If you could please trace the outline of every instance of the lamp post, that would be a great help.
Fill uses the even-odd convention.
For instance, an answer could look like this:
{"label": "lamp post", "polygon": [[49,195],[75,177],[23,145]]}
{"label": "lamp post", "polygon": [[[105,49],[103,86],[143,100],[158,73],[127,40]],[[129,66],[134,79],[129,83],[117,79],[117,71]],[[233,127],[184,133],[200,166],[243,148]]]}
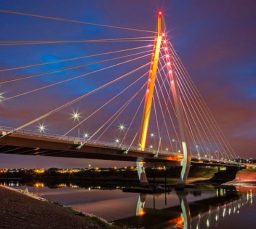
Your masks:
{"label": "lamp post", "polygon": [[[71,115],[71,119],[72,118],[74,122],[79,122],[80,118],[81,118],[81,114],[77,111],[73,111]],[[78,126],[78,137],[80,137],[80,129]]]}
{"label": "lamp post", "polygon": [[156,147],[155,146],[155,137],[156,137],[154,133],[150,133],[150,138],[152,138],[153,144],[152,143],[153,147],[152,148]]}

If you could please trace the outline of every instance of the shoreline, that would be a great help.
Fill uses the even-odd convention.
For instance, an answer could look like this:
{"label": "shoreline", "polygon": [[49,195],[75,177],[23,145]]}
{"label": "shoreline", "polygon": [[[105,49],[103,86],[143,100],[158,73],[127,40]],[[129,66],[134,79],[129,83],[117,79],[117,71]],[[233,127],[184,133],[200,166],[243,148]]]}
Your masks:
{"label": "shoreline", "polygon": [[111,224],[104,219],[97,216],[76,211],[69,207],[63,205],[59,203],[52,202],[33,193],[27,192],[22,190],[0,185],[0,196],[2,200],[0,203],[0,215],[1,219],[0,224],[0,228],[7,229],[18,228],[37,228],[41,229],[46,228],[66,229],[71,228],[84,228],[88,229],[92,228],[99,229],[103,228],[110,229],[117,229],[118,227]]}
{"label": "shoreline", "polygon": [[0,188],[4,188],[8,190],[16,192],[24,195],[37,200],[51,202],[47,200],[48,199],[43,198],[36,194],[31,192],[26,191],[22,189],[14,188],[8,186],[2,185],[0,185]]}

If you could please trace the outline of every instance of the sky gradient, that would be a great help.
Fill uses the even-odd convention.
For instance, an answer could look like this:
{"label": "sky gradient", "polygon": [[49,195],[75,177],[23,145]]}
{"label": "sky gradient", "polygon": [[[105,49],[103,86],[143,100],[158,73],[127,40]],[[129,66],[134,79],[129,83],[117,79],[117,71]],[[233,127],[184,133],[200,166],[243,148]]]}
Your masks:
{"label": "sky gradient", "polygon": [[[163,1],[134,0],[124,1],[112,0],[90,1],[82,1],[54,0],[37,1],[33,0],[17,1],[19,0],[4,1],[0,0],[0,9],[4,9],[23,12],[74,19],[82,21],[151,30],[155,30],[157,10],[163,10],[171,41],[215,117],[219,125],[235,150],[240,155],[246,157],[255,157],[256,141],[256,45],[256,10],[256,2],[252,0],[230,0],[208,1],[203,0],[181,1],[177,0]],[[109,30],[104,28],[53,21],[0,13],[0,40],[67,40],[90,39],[106,37],[128,37],[133,33],[121,30]],[[82,79],[62,87],[39,94],[34,97],[27,96],[25,100],[19,99],[0,104],[0,125],[11,126],[17,126],[25,121],[37,116],[46,110],[50,110],[55,105],[86,92],[97,86],[99,82],[88,79],[85,88]],[[0,68],[7,68],[29,64],[51,61],[93,53],[95,48],[93,45],[79,44],[77,45],[59,45],[19,47],[0,46]],[[16,156],[0,155],[0,167],[40,167],[39,165],[50,167],[81,167],[89,163],[95,163],[90,160],[38,158],[32,158]],[[69,64],[60,64],[4,73],[0,73],[0,81],[16,76],[34,74],[63,67],[69,67]],[[14,86],[5,87],[1,85],[0,90],[11,94],[11,90],[19,90],[30,89],[43,83],[55,82],[50,78],[37,80],[30,84],[24,82],[19,84],[18,88]],[[69,112],[68,110],[58,116],[52,117],[51,122],[56,121],[56,127],[61,129],[62,123],[57,121]],[[117,165],[116,161],[112,163],[95,161],[99,165]],[[105,65],[87,67],[86,70],[93,70]],[[68,73],[64,73],[58,76],[62,79],[69,77]],[[102,45],[97,45],[97,51],[103,50]],[[95,107],[101,98],[95,97]],[[72,74],[79,74],[80,70],[74,70]],[[37,100],[44,95],[44,100],[40,99],[40,107]],[[121,69],[113,73],[122,73]],[[104,50],[111,50],[111,45]],[[91,58],[92,62],[99,58]],[[117,45],[120,50],[121,44]]]}

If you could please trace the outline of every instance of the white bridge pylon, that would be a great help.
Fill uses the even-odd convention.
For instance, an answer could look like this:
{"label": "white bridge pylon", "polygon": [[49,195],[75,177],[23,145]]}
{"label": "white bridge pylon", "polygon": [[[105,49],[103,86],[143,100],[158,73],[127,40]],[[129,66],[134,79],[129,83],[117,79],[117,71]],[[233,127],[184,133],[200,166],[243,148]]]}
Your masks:
{"label": "white bridge pylon", "polygon": [[[157,35],[155,40],[155,44],[153,50],[152,62],[151,67],[149,73],[149,77],[147,86],[143,116],[141,129],[140,144],[141,150],[145,150],[146,142],[148,134],[148,129],[150,120],[151,110],[155,88],[155,84],[156,80],[158,67],[159,63],[159,59],[161,48],[163,47],[165,54],[166,65],[168,73],[168,77],[170,82],[172,95],[173,97],[175,110],[177,115],[177,118],[180,134],[183,157],[181,162],[182,168],[180,178],[180,184],[185,184],[188,176],[191,162],[191,155],[190,150],[187,143],[186,124],[184,115],[182,107],[182,102],[179,91],[177,79],[173,68],[172,57],[169,52],[167,43],[168,45],[167,35],[165,29],[165,24],[164,19],[162,11],[158,12],[157,27]],[[146,183],[148,182],[146,177],[144,165],[140,160],[136,163],[138,175],[141,183]]]}

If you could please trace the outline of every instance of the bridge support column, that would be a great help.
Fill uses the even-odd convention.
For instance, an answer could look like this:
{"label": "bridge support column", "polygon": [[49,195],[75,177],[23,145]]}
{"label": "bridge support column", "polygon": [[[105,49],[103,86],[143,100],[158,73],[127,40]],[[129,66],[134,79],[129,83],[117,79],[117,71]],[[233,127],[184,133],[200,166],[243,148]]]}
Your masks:
{"label": "bridge support column", "polygon": [[138,159],[136,163],[138,178],[139,176],[139,180],[142,185],[148,185],[148,181],[145,170],[145,165],[144,167],[145,162],[144,162],[140,159]]}
{"label": "bridge support column", "polygon": [[190,168],[191,162],[191,157],[189,152],[188,154],[188,148],[186,142],[182,142],[183,159],[182,160],[181,164],[182,168],[180,178],[180,182],[181,184],[185,184],[187,180]]}

